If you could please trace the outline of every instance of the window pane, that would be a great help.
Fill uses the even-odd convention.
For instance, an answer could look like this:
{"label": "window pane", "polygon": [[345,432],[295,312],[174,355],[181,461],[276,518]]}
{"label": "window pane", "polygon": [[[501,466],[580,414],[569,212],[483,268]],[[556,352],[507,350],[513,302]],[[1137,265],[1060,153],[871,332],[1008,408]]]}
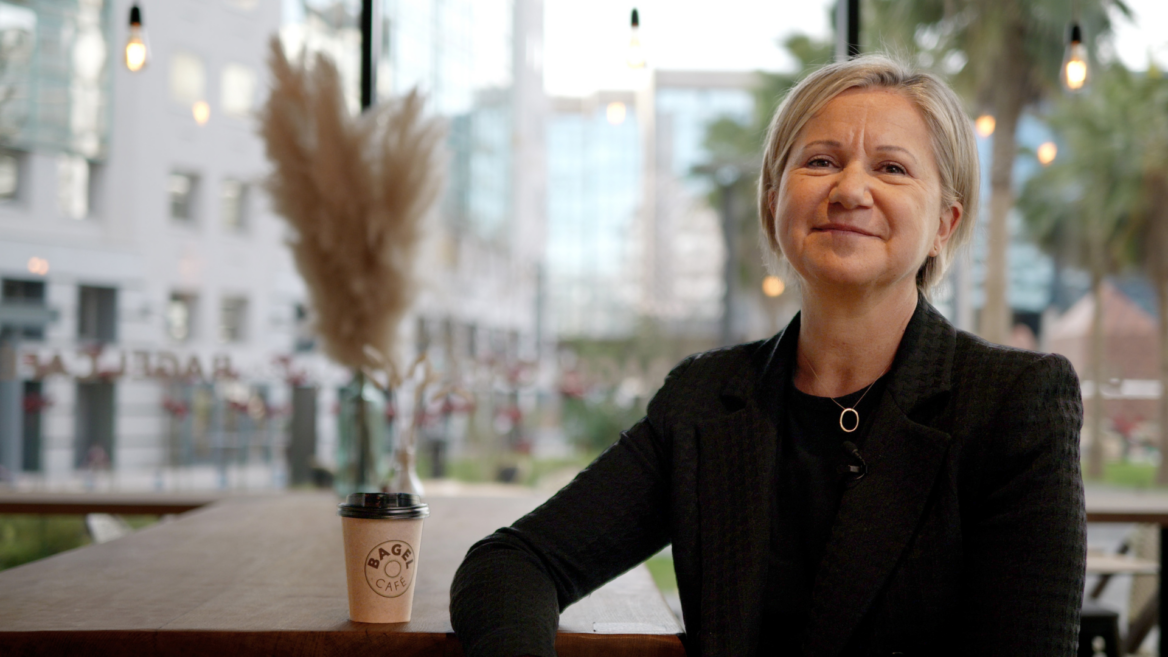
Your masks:
{"label": "window pane", "polygon": [[223,182],[221,199],[223,224],[225,228],[231,231],[242,231],[246,225],[246,205],[248,186],[244,183],[237,180],[228,179]]}
{"label": "window pane", "polygon": [[19,190],[19,161],[16,154],[0,152],[0,201],[8,200],[12,200],[16,198]]}
{"label": "window pane", "polygon": [[84,158],[72,155],[60,155],[58,159],[58,202],[61,213],[68,218],[80,220],[86,218],[89,213],[89,162]]}
{"label": "window pane", "polygon": [[0,291],[0,301],[26,303],[37,305],[44,305],[45,299],[45,283],[41,281],[14,279],[3,279]]}
{"label": "window pane", "polygon": [[196,298],[194,294],[172,293],[167,306],[166,315],[167,334],[176,341],[189,341],[193,335],[194,319]]}
{"label": "window pane", "polygon": [[181,104],[188,105],[205,99],[206,87],[205,71],[202,60],[192,53],[179,51],[174,53],[171,58],[170,73],[170,91],[172,100]]}
{"label": "window pane", "polygon": [[187,222],[194,219],[193,206],[193,198],[197,183],[197,177],[190,174],[172,172],[169,179],[170,211],[172,219]]}
{"label": "window pane", "polygon": [[227,343],[241,342],[245,340],[247,305],[247,299],[240,297],[226,297],[221,301],[220,341]]}
{"label": "window pane", "polygon": [[306,306],[298,303],[294,306],[295,335],[294,350],[297,352],[305,352],[312,351],[315,346],[315,334],[310,315]]}
{"label": "window pane", "polygon": [[[46,299],[46,286],[43,281],[15,279],[3,279],[0,288],[0,304],[7,306],[44,307]],[[0,335],[8,333],[14,333],[30,340],[44,340],[44,325],[30,324],[26,323],[15,325],[0,325]]]}
{"label": "window pane", "polygon": [[241,118],[248,118],[251,114],[255,98],[256,78],[255,74],[249,67],[239,64],[226,64],[222,70],[221,83],[221,98],[222,108],[225,115]]}
{"label": "window pane", "polygon": [[78,339],[103,343],[116,341],[117,306],[116,302],[117,292],[115,288],[80,286],[78,298]]}

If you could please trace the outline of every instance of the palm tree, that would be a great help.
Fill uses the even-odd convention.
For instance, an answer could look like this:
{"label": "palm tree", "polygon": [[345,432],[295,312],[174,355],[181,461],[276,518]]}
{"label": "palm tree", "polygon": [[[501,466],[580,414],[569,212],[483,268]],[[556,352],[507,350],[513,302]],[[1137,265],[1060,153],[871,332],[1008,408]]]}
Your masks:
{"label": "palm tree", "polygon": [[1109,30],[1108,6],[1130,15],[1124,0],[867,0],[864,15],[869,18],[863,29],[867,48],[878,47],[914,56],[920,64],[947,75],[976,113],[988,112],[996,118],[992,151],[985,291],[985,303],[981,314],[979,332],[988,340],[1001,343],[1008,338],[1011,320],[1006,294],[1007,278],[1008,214],[1014,203],[1013,168],[1018,149],[1014,133],[1023,110],[1050,96],[1057,89],[1066,36],[1066,20],[1076,8],[1090,47],[1098,36]]}
{"label": "palm tree", "polygon": [[[1103,475],[1103,412],[1101,390],[1104,345],[1102,287],[1105,275],[1144,262],[1153,272],[1158,291],[1168,287],[1163,249],[1168,247],[1168,215],[1153,199],[1162,182],[1168,182],[1168,156],[1164,154],[1168,131],[1156,136],[1148,125],[1167,109],[1162,82],[1134,75],[1117,64],[1097,75],[1096,89],[1084,96],[1067,98],[1055,104],[1047,119],[1065,145],[1056,162],[1028,181],[1018,202],[1031,236],[1050,251],[1063,250],[1088,268],[1095,300],[1088,374],[1095,385],[1089,415],[1092,446],[1088,456],[1088,476],[1097,478]],[[1168,289],[1161,297],[1160,317],[1168,310]],[[1168,439],[1162,422],[1161,444]],[[1162,353],[1168,347],[1161,330]],[[1162,366],[1161,379],[1168,377],[1168,369]]]}

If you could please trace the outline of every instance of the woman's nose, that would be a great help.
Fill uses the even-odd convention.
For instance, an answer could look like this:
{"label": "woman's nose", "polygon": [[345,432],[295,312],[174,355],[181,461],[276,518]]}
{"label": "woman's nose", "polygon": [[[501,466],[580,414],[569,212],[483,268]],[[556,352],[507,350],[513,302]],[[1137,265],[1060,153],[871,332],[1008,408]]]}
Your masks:
{"label": "woman's nose", "polygon": [[844,167],[840,172],[829,196],[829,202],[841,204],[845,209],[870,206],[872,202],[870,190],[870,177],[859,162],[853,162]]}

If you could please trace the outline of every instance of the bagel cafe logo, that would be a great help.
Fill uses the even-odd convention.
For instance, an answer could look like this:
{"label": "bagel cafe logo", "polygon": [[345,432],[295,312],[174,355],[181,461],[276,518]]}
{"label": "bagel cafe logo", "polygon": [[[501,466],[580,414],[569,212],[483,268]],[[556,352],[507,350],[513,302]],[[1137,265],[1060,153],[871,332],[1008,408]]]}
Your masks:
{"label": "bagel cafe logo", "polygon": [[73,353],[59,350],[45,353],[35,351],[23,352],[21,361],[31,379],[40,380],[55,376],[69,377],[84,381],[102,380],[113,381],[125,378],[141,380],[148,379],[185,379],[190,381],[233,380],[239,378],[239,372],[233,367],[230,356],[226,354],[215,354],[209,359],[196,354],[182,355],[173,352],[137,350],[112,352],[96,346],[91,348],[82,348]]}
{"label": "bagel cafe logo", "polygon": [[390,598],[398,597],[409,589],[414,577],[416,556],[414,551],[408,543],[398,540],[390,540],[375,547],[369,552],[364,569],[367,582],[371,589],[380,596]]}

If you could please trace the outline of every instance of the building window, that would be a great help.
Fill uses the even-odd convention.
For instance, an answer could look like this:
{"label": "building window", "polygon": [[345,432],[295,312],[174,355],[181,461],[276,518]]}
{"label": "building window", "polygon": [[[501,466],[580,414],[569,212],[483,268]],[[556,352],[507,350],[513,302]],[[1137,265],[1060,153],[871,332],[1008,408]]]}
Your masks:
{"label": "building window", "polygon": [[172,219],[186,223],[193,223],[195,216],[195,196],[198,186],[198,176],[189,173],[171,172],[169,179],[170,214]]}
{"label": "building window", "polygon": [[9,151],[0,151],[0,203],[19,200],[22,174],[22,159],[19,154]]}
{"label": "building window", "polygon": [[194,331],[197,299],[196,295],[188,293],[171,293],[168,303],[165,316],[167,333],[171,339],[181,342],[189,341],[193,337]]}
{"label": "building window", "polygon": [[221,75],[220,100],[223,112],[227,116],[244,119],[250,118],[253,110],[256,92],[256,76],[253,70],[245,65],[232,63],[224,66]]}
{"label": "building window", "polygon": [[111,468],[114,455],[115,387],[113,383],[107,381],[85,382],[79,381],[76,386],[75,411],[75,457],[74,462],[76,467],[97,470],[106,470]]}
{"label": "building window", "polygon": [[181,105],[190,106],[197,102],[205,100],[206,94],[206,78],[204,65],[202,59],[193,53],[183,51],[179,51],[172,54],[170,64],[170,94],[173,101]]}
{"label": "building window", "polygon": [[249,185],[239,180],[225,179],[221,189],[221,197],[222,219],[224,228],[232,232],[241,232],[246,229],[247,219],[247,204]]}
{"label": "building window", "polygon": [[90,213],[91,179],[90,162],[81,156],[63,154],[58,157],[58,205],[62,214],[70,219],[81,220],[87,218]]}
{"label": "building window", "polygon": [[[29,308],[43,308],[46,304],[46,286],[43,281],[15,279],[3,279],[0,289],[0,305],[6,310],[10,309],[16,314],[21,314]],[[26,339],[35,340],[40,340],[44,338],[44,324],[30,323],[26,318],[15,323],[0,326],[0,336],[7,335],[16,335]]]}
{"label": "building window", "polygon": [[246,324],[248,304],[245,297],[224,297],[221,302],[220,325],[219,333],[220,341],[226,343],[238,343],[246,340]]}
{"label": "building window", "polygon": [[78,305],[78,337],[80,341],[107,343],[116,341],[117,317],[117,288],[87,286],[79,286]]}
{"label": "building window", "polygon": [[308,309],[305,304],[299,303],[294,306],[294,351],[299,352],[307,352],[312,351],[315,347],[315,334]]}
{"label": "building window", "polygon": [[23,386],[22,441],[22,469],[26,472],[39,472],[42,468],[42,413],[45,403],[45,399],[42,381],[25,380]]}
{"label": "building window", "polygon": [[41,306],[45,304],[45,293],[46,287],[44,281],[14,279],[2,279],[2,300],[6,303],[11,302]]}

